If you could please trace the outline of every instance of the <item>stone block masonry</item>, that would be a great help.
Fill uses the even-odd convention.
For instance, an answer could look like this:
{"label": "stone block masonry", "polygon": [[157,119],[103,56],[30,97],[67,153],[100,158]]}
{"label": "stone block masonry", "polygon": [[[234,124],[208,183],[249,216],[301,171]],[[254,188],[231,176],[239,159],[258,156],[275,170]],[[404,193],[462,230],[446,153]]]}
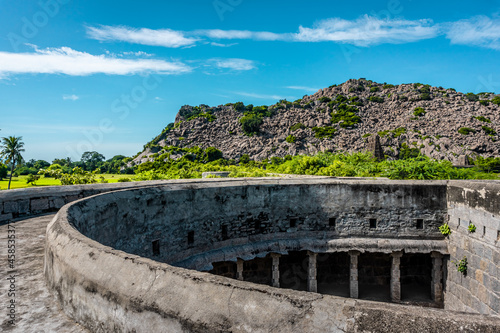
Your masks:
{"label": "stone block masonry", "polygon": [[[446,309],[496,315],[500,315],[500,182],[477,182],[455,181],[448,184],[448,214],[451,233],[447,242],[450,255],[447,265],[447,274],[444,305]],[[467,258],[467,270],[466,274],[459,273],[455,264],[464,258]],[[467,229],[472,223],[476,228],[475,232],[471,232]]]}

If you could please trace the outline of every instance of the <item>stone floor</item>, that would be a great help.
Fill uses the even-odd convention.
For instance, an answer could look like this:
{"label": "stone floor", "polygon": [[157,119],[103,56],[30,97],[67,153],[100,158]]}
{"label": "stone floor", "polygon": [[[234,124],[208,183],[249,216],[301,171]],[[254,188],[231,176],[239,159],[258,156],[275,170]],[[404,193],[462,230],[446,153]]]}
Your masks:
{"label": "stone floor", "polygon": [[[50,214],[16,221],[11,224],[11,230],[15,230],[15,266],[13,271],[9,266],[8,259],[8,236],[14,233],[8,233],[8,225],[0,225],[0,296],[1,300],[0,323],[0,331],[4,332],[41,333],[55,332],[60,333],[89,332],[65,315],[59,307],[57,300],[49,292],[46,286],[43,274],[43,264],[45,237],[45,230],[54,215]],[[7,308],[13,298],[16,304],[15,325],[9,323]],[[13,274],[15,275],[15,297],[9,296],[10,282],[6,279]]]}

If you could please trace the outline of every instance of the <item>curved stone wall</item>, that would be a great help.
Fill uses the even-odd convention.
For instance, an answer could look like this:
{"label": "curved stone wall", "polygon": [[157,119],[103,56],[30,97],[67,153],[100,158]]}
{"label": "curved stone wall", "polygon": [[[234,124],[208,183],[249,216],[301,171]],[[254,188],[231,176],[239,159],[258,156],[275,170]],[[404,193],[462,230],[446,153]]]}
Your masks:
{"label": "curved stone wall", "polygon": [[[500,182],[489,182],[455,181],[448,185],[448,206],[449,224],[451,231],[448,241],[450,254],[450,259],[448,263],[448,276],[446,281],[445,300],[445,308],[453,310],[498,315],[500,314]],[[456,270],[455,263],[467,257],[467,273],[465,276]],[[477,227],[473,233],[468,230],[470,223]]]}
{"label": "curved stone wall", "polygon": [[[222,182],[175,184],[125,191],[118,191],[100,196],[98,200],[84,200],[72,206],[70,212],[76,217],[70,221],[81,233],[102,244],[144,257],[153,258],[152,242],[158,240],[160,245],[160,255],[153,256],[155,260],[175,264],[180,264],[207,252],[225,248],[235,249],[242,245],[283,240],[281,244],[293,243],[284,240],[300,240],[312,248],[323,248],[325,252],[345,249],[342,239],[363,238],[388,239],[373,245],[382,252],[390,251],[394,247],[408,246],[411,252],[411,239],[416,247],[423,245],[422,240],[444,239],[438,229],[446,218],[446,184],[442,182],[431,183],[354,181],[324,180],[265,180]],[[427,252],[433,251],[432,244],[440,251],[445,244],[428,242]],[[423,220],[422,229],[416,229],[417,218]],[[335,227],[329,226],[329,218],[335,218]],[[375,227],[370,226],[370,220],[375,220]],[[360,250],[364,249],[364,244],[359,244]],[[222,233],[223,226],[226,226],[226,233]],[[243,247],[243,252],[251,253]],[[190,268],[204,269],[199,266]]]}
{"label": "curved stone wall", "polygon": [[[108,193],[75,202],[62,208],[47,229],[45,272],[49,287],[55,291],[66,313],[92,331],[219,332],[366,332],[388,332],[387,327],[396,332],[444,332],[461,330],[465,332],[496,332],[500,327],[499,319],[477,315],[447,312],[440,310],[363,301],[270,287],[207,274],[184,268],[206,269],[215,258],[229,260],[246,255],[252,257],[261,253],[305,249],[324,252],[344,251],[351,248],[380,252],[403,250],[410,252],[446,252],[446,245],[437,229],[446,217],[446,182],[423,182],[309,179],[302,180],[258,179],[180,183]],[[416,220],[421,220],[422,228],[417,227]],[[330,218],[336,219],[332,227]]]}

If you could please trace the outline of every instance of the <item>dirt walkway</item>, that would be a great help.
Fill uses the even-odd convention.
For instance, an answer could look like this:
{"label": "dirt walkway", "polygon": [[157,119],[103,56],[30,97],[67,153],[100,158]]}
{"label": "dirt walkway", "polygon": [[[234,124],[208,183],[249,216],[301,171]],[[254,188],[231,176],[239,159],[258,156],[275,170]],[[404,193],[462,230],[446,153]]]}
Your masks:
{"label": "dirt walkway", "polygon": [[[0,315],[0,332],[41,333],[55,332],[59,333],[88,332],[64,314],[60,308],[56,299],[47,289],[43,274],[43,268],[45,236],[45,229],[55,214],[50,214],[16,221],[8,225],[0,225],[0,304],[1,308]],[[15,317],[13,326],[9,315],[12,309],[8,308],[13,300],[15,304]],[[11,253],[15,249],[15,258],[14,262],[9,262],[9,245]],[[8,235],[12,239],[15,234],[15,244],[9,241]],[[14,274],[14,279],[10,279]]]}

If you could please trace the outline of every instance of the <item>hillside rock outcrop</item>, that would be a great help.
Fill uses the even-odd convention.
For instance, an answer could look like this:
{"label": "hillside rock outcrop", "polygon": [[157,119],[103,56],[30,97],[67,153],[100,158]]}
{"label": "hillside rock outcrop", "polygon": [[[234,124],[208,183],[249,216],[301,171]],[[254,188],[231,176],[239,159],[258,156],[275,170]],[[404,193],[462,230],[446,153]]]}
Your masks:
{"label": "hillside rock outcrop", "polygon": [[[268,107],[253,111],[242,103],[221,105],[216,107],[202,106],[183,106],[177,115],[174,124],[169,126],[151,142],[146,145],[144,151],[134,158],[134,163],[139,164],[152,159],[153,153],[160,153],[164,146],[188,147],[199,146],[203,148],[214,147],[222,151],[225,157],[237,159],[245,153],[257,161],[275,156],[282,157],[286,155],[313,154],[320,152],[347,152],[362,151],[368,149],[368,137],[379,134],[384,155],[395,159],[402,149],[413,148],[432,158],[449,160],[456,163],[459,156],[467,155],[488,157],[500,155],[500,146],[498,142],[500,129],[500,107],[497,103],[500,97],[491,93],[465,94],[449,89],[419,84],[388,85],[360,79],[349,80],[342,84],[325,88],[294,102],[282,101]],[[247,112],[259,115],[261,122],[258,132],[249,136],[243,130],[241,120]],[[321,128],[329,130],[329,135],[321,136]]]}

